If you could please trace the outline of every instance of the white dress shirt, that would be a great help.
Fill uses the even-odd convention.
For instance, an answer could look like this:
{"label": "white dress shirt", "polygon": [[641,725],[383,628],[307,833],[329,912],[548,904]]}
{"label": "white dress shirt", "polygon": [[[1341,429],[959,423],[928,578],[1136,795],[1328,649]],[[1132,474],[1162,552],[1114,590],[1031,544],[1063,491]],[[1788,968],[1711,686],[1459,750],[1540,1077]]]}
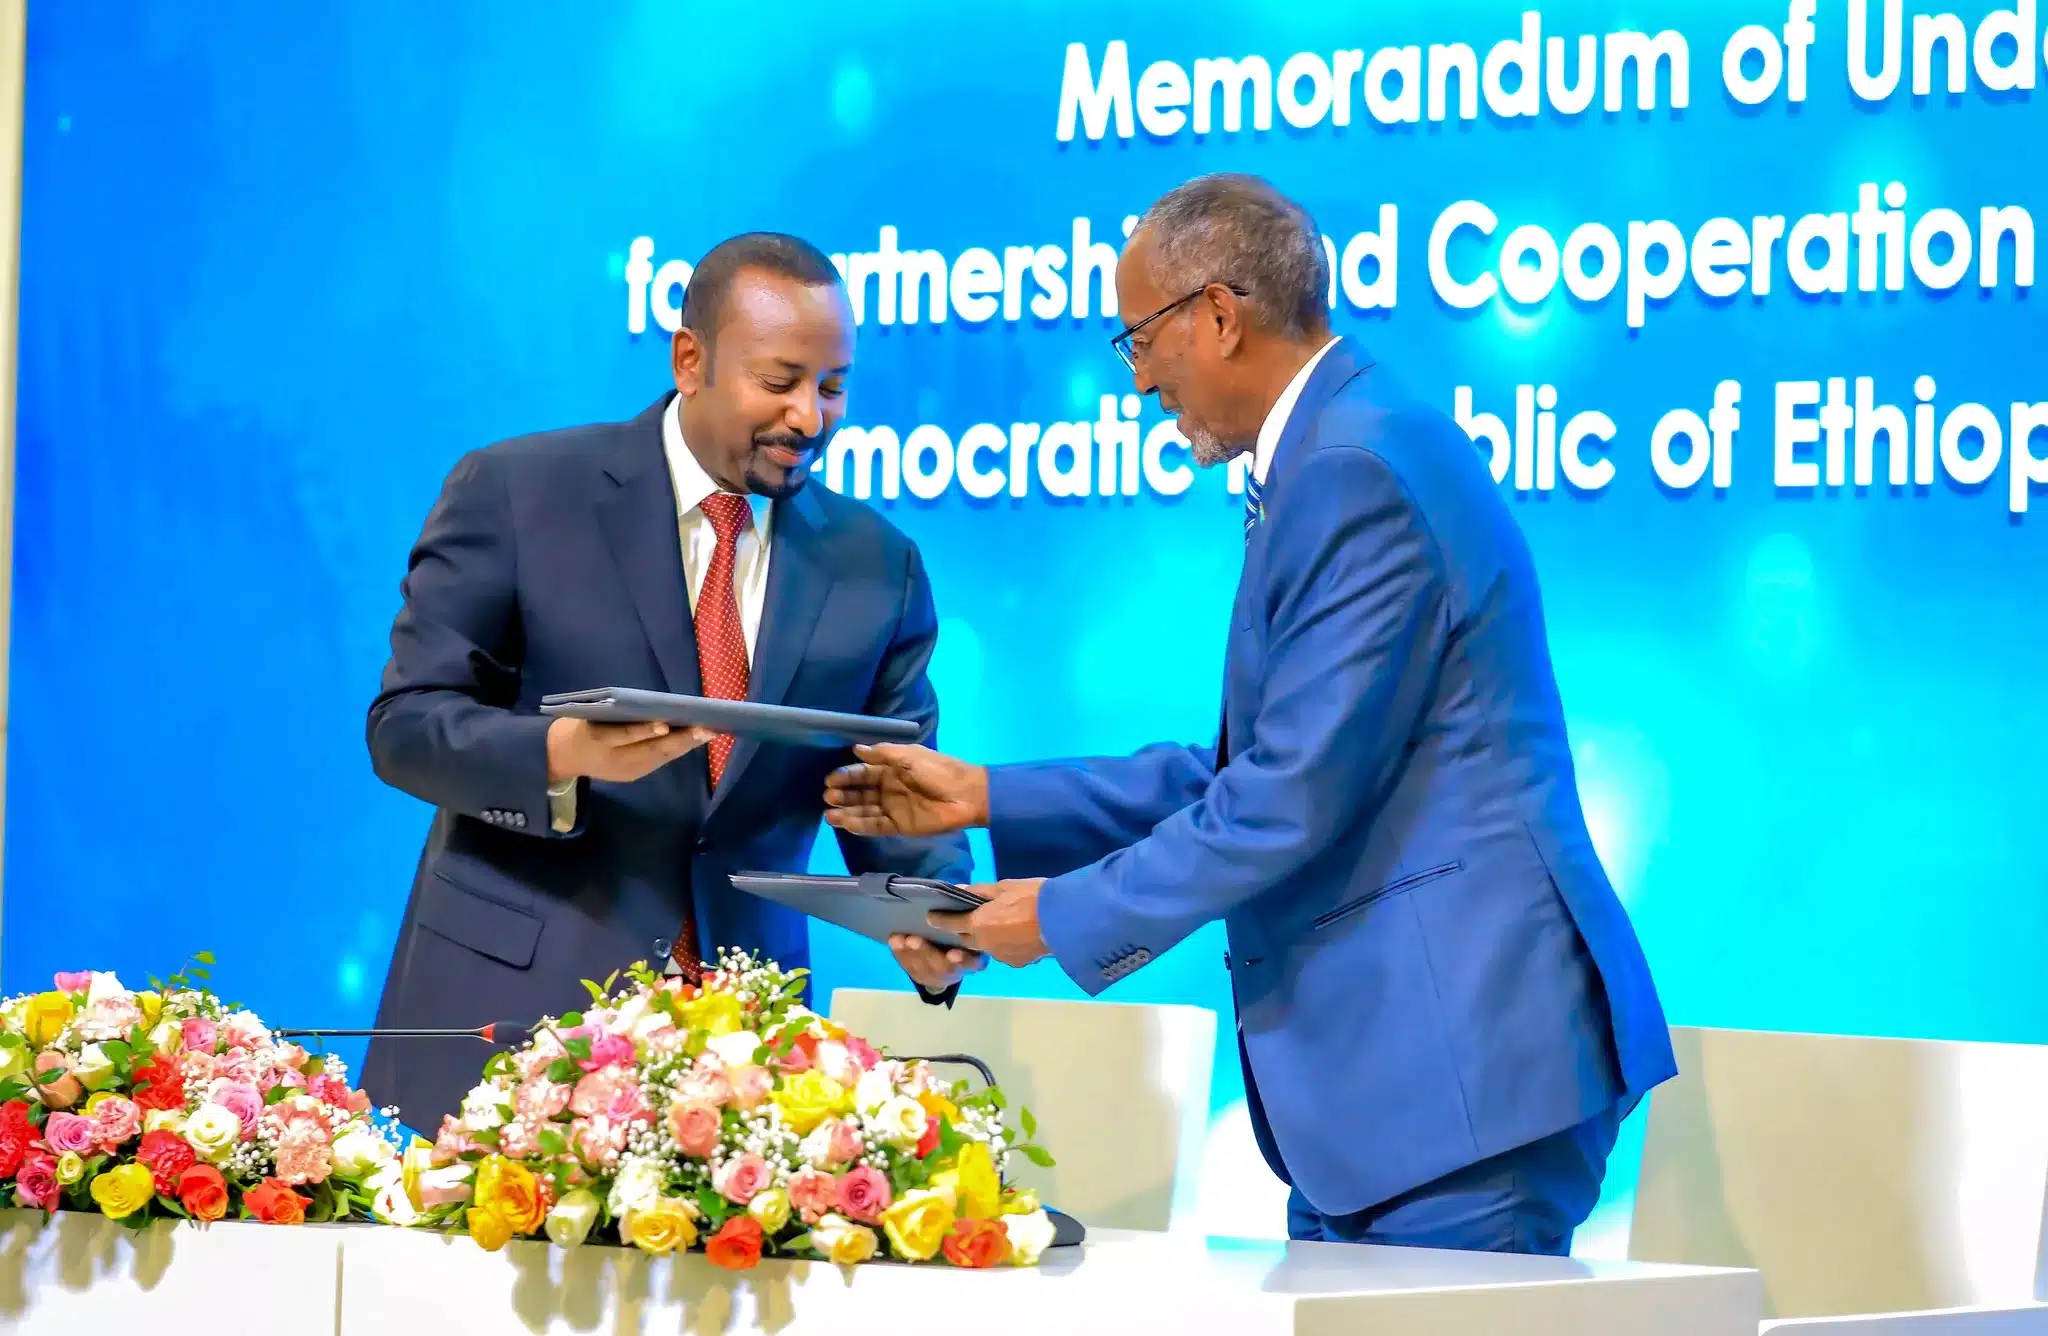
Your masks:
{"label": "white dress shirt", "polygon": [[[694,619],[705,577],[717,547],[716,532],[700,504],[720,489],[685,444],[680,421],[680,395],[670,400],[662,421],[664,451],[676,499],[681,553],[691,614]],[[748,494],[750,521],[739,535],[735,557],[734,584],[750,666],[753,660],[763,613],[771,553],[772,505],[768,497]],[[576,781],[570,780],[549,788],[551,824],[558,833],[574,829],[576,809]]]}
{"label": "white dress shirt", "polygon": [[1263,423],[1256,442],[1252,468],[1253,475],[1261,486],[1265,484],[1273,455],[1303,388],[1319,363],[1341,336],[1333,336],[1299,370],[1273,405]]}

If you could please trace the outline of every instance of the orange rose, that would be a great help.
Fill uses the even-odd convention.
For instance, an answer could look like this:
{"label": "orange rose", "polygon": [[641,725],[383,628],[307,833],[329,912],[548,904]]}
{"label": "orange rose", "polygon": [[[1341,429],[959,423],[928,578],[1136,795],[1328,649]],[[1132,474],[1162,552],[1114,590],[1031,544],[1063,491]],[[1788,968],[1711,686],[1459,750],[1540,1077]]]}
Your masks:
{"label": "orange rose", "polygon": [[729,1219],[706,1243],[706,1257],[714,1264],[730,1270],[746,1270],[755,1267],[760,1261],[765,1238],[762,1226],[749,1215],[738,1215]]}
{"label": "orange rose", "polygon": [[259,1222],[268,1224],[295,1225],[303,1223],[305,1207],[312,1203],[277,1178],[267,1178],[257,1187],[244,1194],[244,1203]]}
{"label": "orange rose", "polygon": [[1008,1259],[1010,1248],[1007,1233],[1001,1224],[990,1219],[958,1220],[942,1244],[944,1257],[956,1267],[981,1269],[996,1266]]}

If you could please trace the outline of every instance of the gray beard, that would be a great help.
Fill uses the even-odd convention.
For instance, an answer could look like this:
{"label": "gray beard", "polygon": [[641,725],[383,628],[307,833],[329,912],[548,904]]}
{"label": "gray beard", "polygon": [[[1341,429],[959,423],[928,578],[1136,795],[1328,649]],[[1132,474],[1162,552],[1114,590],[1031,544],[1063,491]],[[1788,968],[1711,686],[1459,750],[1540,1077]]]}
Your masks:
{"label": "gray beard", "polygon": [[1182,423],[1177,425],[1188,442],[1193,459],[1199,467],[1208,468],[1228,461],[1252,448],[1245,445],[1233,445],[1197,426]]}

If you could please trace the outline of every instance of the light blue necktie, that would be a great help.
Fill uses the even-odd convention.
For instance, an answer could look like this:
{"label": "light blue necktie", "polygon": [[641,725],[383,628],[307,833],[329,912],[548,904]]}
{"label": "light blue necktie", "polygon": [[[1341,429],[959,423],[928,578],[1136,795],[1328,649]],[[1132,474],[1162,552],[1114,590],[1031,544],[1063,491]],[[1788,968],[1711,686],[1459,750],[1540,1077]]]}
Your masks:
{"label": "light blue necktie", "polygon": [[1262,486],[1255,475],[1248,472],[1246,476],[1245,499],[1245,534],[1247,543],[1255,526],[1263,520]]}

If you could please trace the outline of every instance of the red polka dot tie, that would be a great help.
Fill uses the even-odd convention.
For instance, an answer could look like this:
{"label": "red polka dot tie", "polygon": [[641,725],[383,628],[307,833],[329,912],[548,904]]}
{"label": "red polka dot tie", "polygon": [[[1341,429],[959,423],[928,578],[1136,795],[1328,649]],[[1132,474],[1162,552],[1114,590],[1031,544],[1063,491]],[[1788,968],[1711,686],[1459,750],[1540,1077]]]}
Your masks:
{"label": "red polka dot tie", "polygon": [[[750,518],[748,500],[742,496],[720,492],[708,497],[700,504],[716,535],[716,546],[697,601],[694,618],[704,696],[728,700],[745,700],[749,683],[748,652],[735,589],[735,568],[738,537]],[[714,789],[720,780],[736,740],[723,734],[708,743],[710,778]]]}
{"label": "red polka dot tie", "polygon": [[[696,603],[694,619],[703,694],[708,698],[744,700],[750,683],[748,651],[735,588],[737,540],[750,518],[749,502],[743,496],[720,492],[705,498],[700,507],[716,534],[716,546]],[[700,978],[702,966],[694,915],[686,910],[670,954],[681,973],[693,982]],[[723,775],[736,740],[727,734],[714,737],[706,747],[711,786],[715,789]]]}

